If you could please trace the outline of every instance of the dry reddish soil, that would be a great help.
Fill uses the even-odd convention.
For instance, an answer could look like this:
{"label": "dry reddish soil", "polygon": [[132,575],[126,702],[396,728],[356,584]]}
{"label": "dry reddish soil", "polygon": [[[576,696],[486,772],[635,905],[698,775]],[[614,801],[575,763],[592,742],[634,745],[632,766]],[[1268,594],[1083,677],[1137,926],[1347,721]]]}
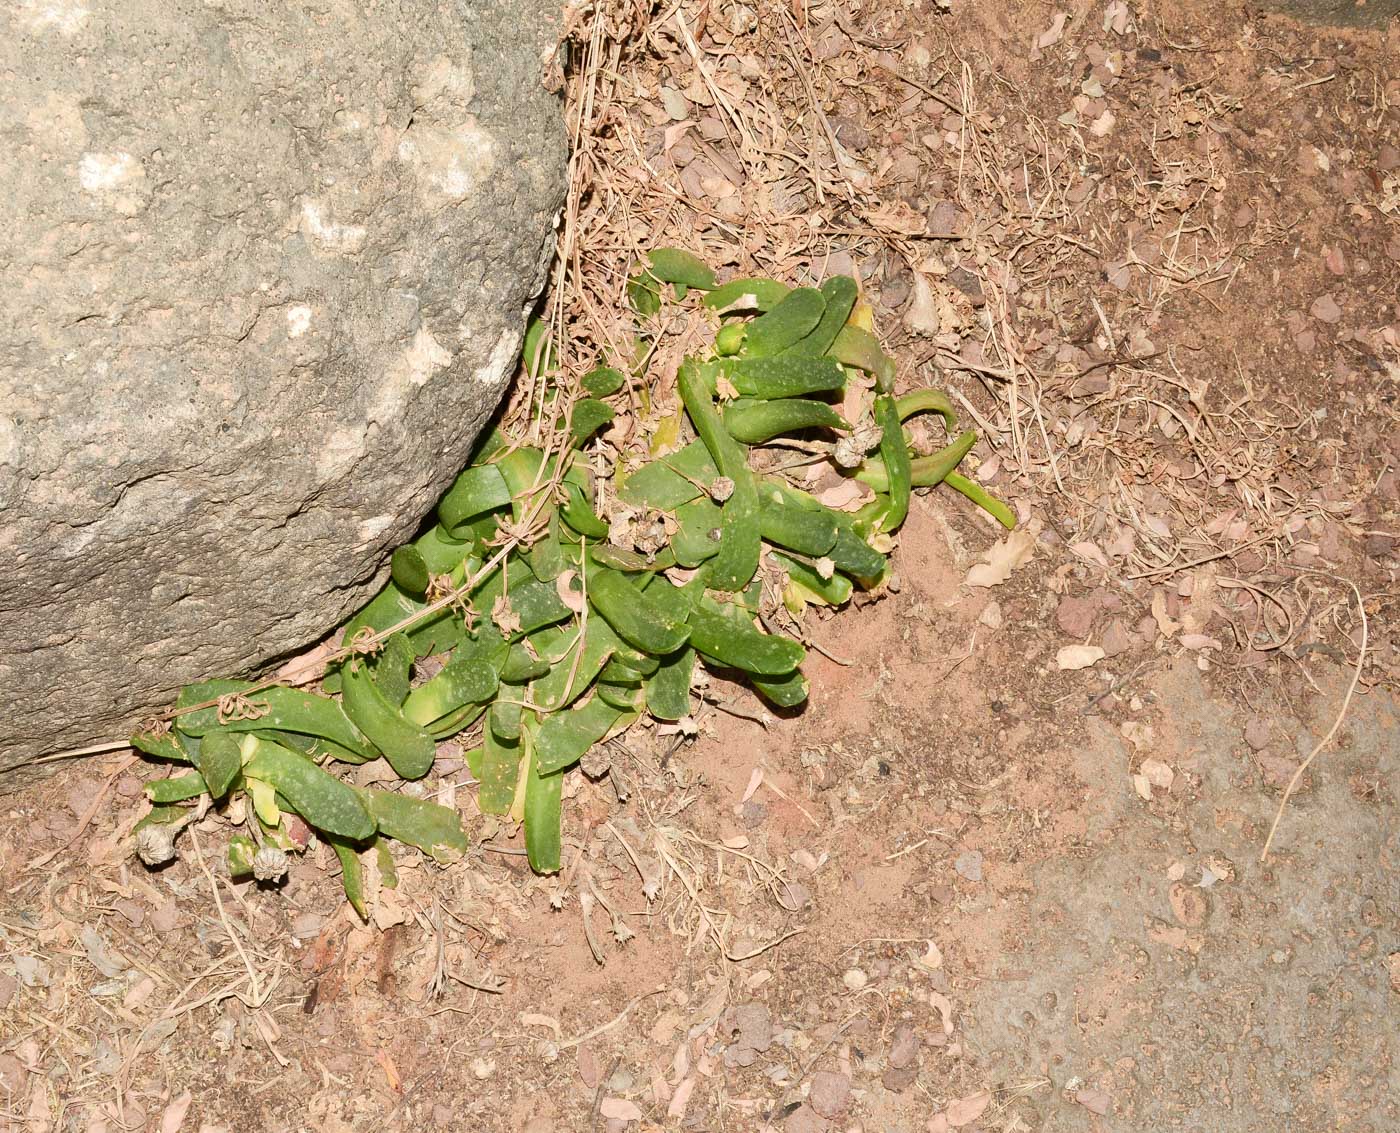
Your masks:
{"label": "dry reddish soil", "polygon": [[[220,877],[221,820],[197,824],[179,862],[152,874],[129,854],[144,770],[126,755],[80,764],[0,802],[0,1130],[567,1130],[1156,1131],[1386,1130],[1400,1128],[1400,966],[1397,655],[1400,417],[1400,32],[1312,29],[1235,4],[687,3],[662,14],[614,5],[607,34],[631,31],[607,63],[588,192],[575,201],[584,280],[616,281],[633,247],[683,242],[736,274],[858,272],[907,384],[938,371],[982,431],[976,476],[1017,508],[1026,556],[993,587],[968,584],[973,567],[1006,561],[1004,532],[948,491],[920,497],[900,538],[890,593],[810,621],[812,704],[783,719],[716,677],[692,741],[640,728],[604,752],[608,774],[570,778],[563,875],[532,877],[516,830],[479,815],[459,754],[446,746],[428,786],[463,811],[476,848],[445,870],[407,851],[367,927],[342,902],[333,853],[313,847],[278,890]],[[1340,717],[1335,735],[1299,777],[1266,860],[1259,860],[1286,787]]]}

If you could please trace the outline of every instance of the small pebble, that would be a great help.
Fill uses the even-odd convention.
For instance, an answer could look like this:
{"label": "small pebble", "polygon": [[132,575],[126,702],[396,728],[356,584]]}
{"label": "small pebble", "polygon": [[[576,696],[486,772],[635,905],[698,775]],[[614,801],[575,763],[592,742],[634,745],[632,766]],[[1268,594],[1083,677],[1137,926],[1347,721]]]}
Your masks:
{"label": "small pebble", "polygon": [[783,1129],[785,1133],[824,1133],[829,1127],[827,1120],[819,1115],[811,1106],[804,1104],[790,1114],[784,1122]]}
{"label": "small pebble", "polygon": [[131,775],[124,775],[115,783],[115,792],[123,798],[135,798],[142,795],[144,789],[141,781],[138,777]]}
{"label": "small pebble", "polygon": [[915,1065],[902,1068],[889,1067],[884,1073],[881,1080],[885,1088],[893,1092],[901,1092],[911,1087],[916,1079],[918,1070]]}
{"label": "small pebble", "polygon": [[578,1047],[577,1058],[580,1078],[585,1088],[591,1090],[596,1087],[601,1077],[601,1068],[595,1053],[587,1044]]}
{"label": "small pebble", "polygon": [[757,800],[751,799],[741,805],[739,816],[741,822],[747,829],[753,829],[763,824],[768,816],[768,809],[765,804]]}
{"label": "small pebble", "polygon": [[969,850],[960,855],[955,861],[954,866],[957,872],[968,881],[981,882],[983,875],[983,856],[981,852],[976,850]]}
{"label": "small pebble", "polygon": [[773,1041],[773,1030],[770,1012],[764,1004],[758,1003],[739,1004],[734,1010],[735,1025],[738,1032],[738,1040],[741,1045],[760,1052],[767,1050]]}
{"label": "small pebble", "polygon": [[816,1112],[824,1117],[833,1118],[843,1112],[849,1104],[851,1091],[850,1080],[845,1075],[829,1071],[820,1071],[813,1076],[808,1098],[808,1102]]}
{"label": "small pebble", "polygon": [[1113,657],[1125,652],[1132,648],[1134,641],[1124,621],[1120,618],[1114,618],[1106,627],[1101,638],[1101,645],[1104,650],[1106,657]]}
{"label": "small pebble", "polygon": [[887,1062],[891,1068],[904,1069],[914,1064],[920,1045],[920,1041],[912,1026],[907,1023],[900,1023],[895,1029]]}
{"label": "small pebble", "polygon": [[1314,301],[1311,307],[1310,312],[1315,319],[1330,324],[1334,324],[1340,321],[1343,313],[1340,307],[1332,296],[1328,294],[1324,294]]}
{"label": "small pebble", "polygon": [[843,982],[847,989],[853,992],[861,991],[867,984],[868,980],[867,974],[861,969],[852,968],[846,971],[843,976]]}
{"label": "small pebble", "polygon": [[802,882],[790,881],[778,892],[778,902],[785,909],[793,912],[800,911],[811,905],[811,892]]}

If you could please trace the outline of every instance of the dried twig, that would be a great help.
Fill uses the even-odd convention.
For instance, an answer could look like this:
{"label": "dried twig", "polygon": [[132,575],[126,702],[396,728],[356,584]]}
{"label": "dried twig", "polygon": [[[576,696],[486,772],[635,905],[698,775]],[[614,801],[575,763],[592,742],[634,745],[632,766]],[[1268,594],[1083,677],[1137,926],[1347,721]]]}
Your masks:
{"label": "dried twig", "polygon": [[[1340,726],[1349,708],[1365,663],[1368,645],[1368,621],[1361,592],[1353,581],[1341,579],[1350,587],[1355,598],[1361,623],[1361,636],[1356,664],[1352,678],[1332,725],[1293,774],[1282,797],[1259,858],[1260,863],[1266,860],[1288,803],[1299,782],[1316,757],[1333,738]],[[1306,571],[1313,573],[1335,578],[1322,572]]]}

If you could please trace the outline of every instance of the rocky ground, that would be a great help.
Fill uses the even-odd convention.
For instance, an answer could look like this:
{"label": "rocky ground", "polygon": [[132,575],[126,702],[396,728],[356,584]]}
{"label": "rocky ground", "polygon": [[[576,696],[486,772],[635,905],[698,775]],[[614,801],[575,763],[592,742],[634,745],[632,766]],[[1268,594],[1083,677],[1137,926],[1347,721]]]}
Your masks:
{"label": "rocky ground", "polygon": [[807,1131],[1380,1130],[1400,1127],[1394,1018],[1400,999],[1400,842],[1394,817],[1400,714],[1395,700],[1400,366],[1400,87],[1396,32],[1311,29],[1235,5],[916,3],[905,5],[684,3],[648,16],[624,6],[578,16],[569,90],[580,141],[564,245],[574,266],[554,292],[582,360],[621,326],[617,295],[633,248],[680,242],[730,271],[795,278],[858,271],[906,381],[939,377],[982,431],[976,475],[1021,515],[1011,538],[948,492],[921,498],[900,538],[893,592],[817,623],[809,710],[778,720],[737,689],[721,685],[693,743],[640,730],[608,750],[609,774],[570,780],[563,875],[531,877],[515,830],[479,815],[461,758],[444,748],[430,785],[467,816],[476,850],[447,870],[406,853],[367,927],[342,903],[333,854],[313,849],[276,892],[219,876],[217,818],[197,827],[183,860],[152,874],[129,855],[143,769],[125,754],[76,766],[0,802],[0,1128],[41,1129],[694,1129]]}

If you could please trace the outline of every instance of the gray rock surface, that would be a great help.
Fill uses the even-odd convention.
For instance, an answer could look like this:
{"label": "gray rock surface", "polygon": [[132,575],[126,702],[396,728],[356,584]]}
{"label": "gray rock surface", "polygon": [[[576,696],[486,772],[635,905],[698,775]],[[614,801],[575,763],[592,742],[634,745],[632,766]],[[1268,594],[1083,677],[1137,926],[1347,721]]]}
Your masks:
{"label": "gray rock surface", "polygon": [[525,308],[543,283],[548,237],[565,186],[565,141],[558,98],[542,82],[557,7],[543,0],[276,4],[247,0],[188,5],[156,0],[18,2],[0,12],[0,515],[0,693],[0,774],[40,753],[115,737],[191,680],[246,671],[315,640],[363,602],[383,576],[386,552],[411,534],[465,460],[515,368]]}

